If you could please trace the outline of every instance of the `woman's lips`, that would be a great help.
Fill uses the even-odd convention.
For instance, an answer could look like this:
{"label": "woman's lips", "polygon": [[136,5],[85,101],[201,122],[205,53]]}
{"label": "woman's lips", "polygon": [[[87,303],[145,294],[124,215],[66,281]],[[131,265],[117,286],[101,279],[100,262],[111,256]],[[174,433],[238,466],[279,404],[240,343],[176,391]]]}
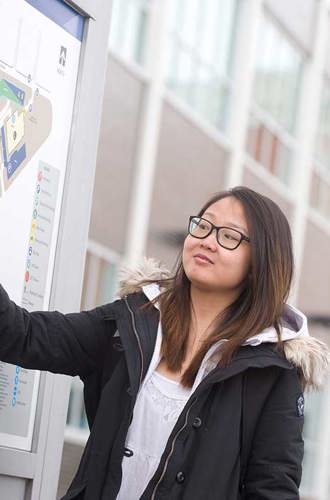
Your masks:
{"label": "woman's lips", "polygon": [[198,254],[194,255],[194,257],[197,262],[213,264],[213,262],[207,257],[201,254]]}

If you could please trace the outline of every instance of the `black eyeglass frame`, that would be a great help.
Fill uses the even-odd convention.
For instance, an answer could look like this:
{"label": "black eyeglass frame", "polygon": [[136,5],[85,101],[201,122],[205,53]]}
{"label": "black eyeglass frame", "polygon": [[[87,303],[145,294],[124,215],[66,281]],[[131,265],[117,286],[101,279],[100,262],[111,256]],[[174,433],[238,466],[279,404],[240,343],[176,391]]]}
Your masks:
{"label": "black eyeglass frame", "polygon": [[[189,219],[188,229],[188,233],[193,237],[197,238],[198,239],[204,239],[210,235],[213,231],[215,228],[216,230],[216,237],[218,244],[222,247],[227,249],[228,250],[236,250],[243,240],[244,241],[250,242],[250,238],[248,237],[240,231],[236,229],[232,228],[228,226],[217,226],[215,225],[210,221],[209,220],[199,216],[190,216]],[[241,238],[237,244],[234,248],[229,248],[220,243],[218,238],[220,229],[229,229],[239,234]],[[197,219],[206,221],[207,223],[211,225],[211,229],[210,230],[206,235],[201,237],[191,234],[190,229],[190,227],[192,219]]]}

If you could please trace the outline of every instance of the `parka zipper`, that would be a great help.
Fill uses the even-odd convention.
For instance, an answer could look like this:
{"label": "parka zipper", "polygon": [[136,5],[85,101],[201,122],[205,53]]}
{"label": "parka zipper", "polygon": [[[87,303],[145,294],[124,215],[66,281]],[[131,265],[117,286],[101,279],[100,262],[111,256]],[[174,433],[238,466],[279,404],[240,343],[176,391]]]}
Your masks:
{"label": "parka zipper", "polygon": [[140,339],[136,329],[135,320],[134,314],[129,304],[126,296],[124,297],[126,305],[130,313],[132,321],[132,325],[135,336],[137,340],[138,345],[141,359],[141,370],[140,375],[139,386],[138,390],[140,389],[142,382],[144,363],[143,352]]}
{"label": "parka zipper", "polygon": [[195,403],[197,399],[197,396],[193,401],[191,405],[188,409],[186,414],[185,421],[183,425],[178,431],[174,437],[172,441],[171,449],[165,461],[165,462],[161,475],[154,488],[152,493],[151,500],[154,500],[155,498],[156,491],[164,476],[165,475],[168,464],[169,461],[173,453],[174,449],[175,443],[179,435],[187,426],[187,424],[189,413],[192,407]]}

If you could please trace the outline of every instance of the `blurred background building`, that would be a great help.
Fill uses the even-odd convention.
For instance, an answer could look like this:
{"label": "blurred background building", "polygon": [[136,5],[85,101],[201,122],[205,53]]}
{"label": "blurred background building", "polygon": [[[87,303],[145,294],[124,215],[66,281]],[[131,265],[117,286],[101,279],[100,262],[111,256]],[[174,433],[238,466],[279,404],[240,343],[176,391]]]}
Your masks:
{"label": "blurred background building", "polygon": [[[296,263],[295,279],[290,301],[310,317],[310,333],[330,343],[330,40],[330,2],[326,0],[160,0],[114,0],[109,46],[108,65],[89,240],[81,308],[87,309],[112,300],[115,295],[117,270],[123,261],[135,264],[142,255],[159,259],[171,269],[184,239],[189,214],[194,214],[209,196],[221,189],[244,184],[270,197],[278,203],[288,217],[293,233]],[[330,456],[330,383],[322,392],[306,396],[305,425],[305,454],[301,496],[302,500],[330,500],[330,478],[328,467]],[[73,379],[59,490],[59,495],[65,490],[79,461],[88,434],[80,380]]]}

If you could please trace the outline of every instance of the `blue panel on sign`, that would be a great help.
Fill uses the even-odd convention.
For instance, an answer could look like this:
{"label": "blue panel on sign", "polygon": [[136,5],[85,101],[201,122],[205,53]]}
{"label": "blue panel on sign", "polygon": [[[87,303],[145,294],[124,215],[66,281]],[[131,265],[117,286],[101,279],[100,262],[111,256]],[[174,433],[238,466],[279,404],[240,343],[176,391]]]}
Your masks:
{"label": "blue panel on sign", "polygon": [[78,13],[71,7],[62,0],[24,0],[29,4],[34,7],[50,19],[56,23],[79,40],[82,41],[83,35],[85,17]]}
{"label": "blue panel on sign", "polygon": [[7,165],[7,175],[8,179],[14,174],[17,169],[26,158],[26,147],[24,143],[23,145],[19,150],[14,152],[11,157],[10,160]]}

